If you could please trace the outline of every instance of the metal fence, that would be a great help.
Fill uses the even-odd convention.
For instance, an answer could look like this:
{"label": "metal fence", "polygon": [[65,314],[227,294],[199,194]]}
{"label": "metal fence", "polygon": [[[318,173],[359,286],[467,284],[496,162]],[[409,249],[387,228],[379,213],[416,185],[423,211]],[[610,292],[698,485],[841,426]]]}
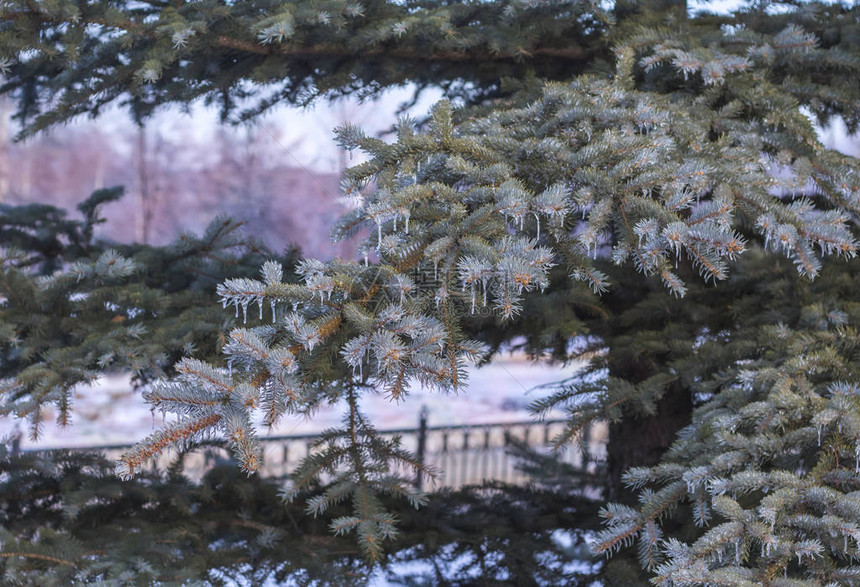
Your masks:
{"label": "metal fence", "polygon": [[[522,421],[466,425],[428,426],[428,413],[422,409],[417,427],[378,431],[385,438],[399,437],[402,447],[413,452],[421,462],[439,471],[439,475],[434,479],[415,478],[416,485],[429,489],[454,488],[487,480],[499,480],[513,483],[524,482],[529,478],[516,467],[516,459],[509,454],[510,445],[518,443],[545,454],[552,452],[552,439],[563,430],[565,420]],[[315,434],[260,437],[263,448],[263,463],[260,473],[264,477],[281,478],[290,474],[313,449]],[[574,443],[554,455],[556,459],[584,472],[593,472],[597,464],[605,460],[607,435],[607,426],[603,423],[596,423],[584,431],[584,452]],[[186,454],[184,458],[185,473],[192,478],[199,478],[215,463],[230,459],[228,451],[217,447],[205,447]],[[108,458],[118,458],[129,446],[112,445],[87,449],[104,451]],[[168,452],[159,457],[152,466],[164,467],[177,456]]]}

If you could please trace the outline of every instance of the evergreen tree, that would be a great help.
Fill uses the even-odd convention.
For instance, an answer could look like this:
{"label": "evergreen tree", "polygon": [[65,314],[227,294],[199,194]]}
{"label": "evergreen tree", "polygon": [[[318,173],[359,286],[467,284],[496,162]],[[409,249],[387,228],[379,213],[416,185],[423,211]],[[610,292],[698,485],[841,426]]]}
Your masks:
{"label": "evergreen tree", "polygon": [[[342,427],[324,433],[284,494],[290,501],[301,496],[314,516],[336,510],[329,525],[335,534],[355,533],[363,555],[375,562],[397,534],[394,496],[418,507],[428,500],[397,472],[423,467],[396,443],[381,439],[360,412],[361,395],[378,388],[400,401],[416,383],[443,391],[464,388],[465,361],[485,361],[500,342],[524,331],[530,351],[564,357],[572,339],[593,364],[535,410],[562,405],[571,415],[562,445],[595,418],[610,420],[609,497],[626,501],[621,479],[640,492],[640,505],[607,505],[607,525],[594,546],[600,554],[638,539],[640,561],[660,582],[770,583],[781,575],[816,582],[853,580],[857,516],[852,493],[857,471],[843,466],[858,445],[852,274],[855,254],[860,185],[857,160],[822,147],[811,124],[840,116],[853,131],[860,119],[860,73],[858,9],[837,4],[760,2],[727,16],[687,16],[683,4],[619,2],[611,13],[588,2],[193,2],[6,2],[0,39],[7,78],[2,90],[17,97],[25,134],[122,100],[140,120],[158,106],[203,97],[220,101],[225,117],[250,118],[275,104],[341,94],[367,96],[401,82],[440,86],[463,107],[440,101],[423,124],[401,119],[393,143],[372,139],[348,124],[336,132],[342,147],[366,151],[370,160],[347,171],[343,191],[362,196],[363,204],[335,228],[336,239],[370,228],[360,252],[375,252],[378,264],[300,261],[296,280],[284,278],[282,262],[267,261],[260,275],[224,279],[216,293],[243,320],[224,337],[225,362],[203,354],[156,363],[163,379],[146,388],[149,402],[178,419],[124,455],[118,473],[131,478],[151,456],[169,446],[185,446],[221,432],[247,473],[261,464],[250,415],[259,408],[271,423],[286,413],[308,413],[325,401],[348,400]],[[92,301],[109,310],[117,302],[93,293],[132,270],[125,256],[107,251],[84,268],[62,266],[37,285],[51,304],[66,304],[79,279],[93,281]],[[14,400],[57,401],[19,366],[6,385]],[[8,303],[10,341],[32,314],[22,302]],[[492,324],[469,317],[486,305],[498,319]],[[44,351],[32,358],[38,371],[52,355]],[[625,581],[621,561],[606,576]]]}
{"label": "evergreen tree", "polygon": [[[34,439],[38,434],[44,404],[57,405],[60,423],[66,424],[71,413],[72,391],[76,384],[93,381],[101,373],[126,369],[132,372],[137,385],[174,374],[178,359],[192,354],[213,359],[219,356],[224,315],[205,302],[214,300],[211,289],[225,277],[251,274],[261,262],[273,255],[241,234],[241,223],[224,218],[215,219],[201,237],[186,233],[168,248],[133,245],[110,246],[93,238],[94,227],[104,221],[99,215],[100,207],[123,196],[121,187],[97,191],[77,207],[84,220],[68,220],[64,211],[46,205],[0,206],[0,225],[4,246],[1,280],[4,303],[2,315],[2,358],[0,368],[3,384],[1,413],[27,419]],[[295,260],[287,255],[280,259],[291,267]]]}

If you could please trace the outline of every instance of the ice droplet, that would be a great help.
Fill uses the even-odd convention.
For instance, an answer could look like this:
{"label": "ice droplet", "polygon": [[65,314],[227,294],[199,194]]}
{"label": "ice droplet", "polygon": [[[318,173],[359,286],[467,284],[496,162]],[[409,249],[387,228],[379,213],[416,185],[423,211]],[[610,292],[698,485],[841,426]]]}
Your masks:
{"label": "ice droplet", "polygon": [[855,472],[856,474],[860,474],[860,443],[855,444]]}

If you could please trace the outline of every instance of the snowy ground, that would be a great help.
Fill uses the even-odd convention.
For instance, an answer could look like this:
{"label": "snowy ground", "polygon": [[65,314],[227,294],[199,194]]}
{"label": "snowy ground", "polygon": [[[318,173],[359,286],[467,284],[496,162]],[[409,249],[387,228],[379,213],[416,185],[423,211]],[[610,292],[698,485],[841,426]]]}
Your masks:
{"label": "snowy ground", "polygon": [[[526,408],[529,403],[547,392],[534,387],[570,377],[577,367],[535,363],[520,355],[503,355],[481,369],[471,368],[468,388],[458,394],[439,394],[417,389],[398,404],[380,394],[364,398],[362,407],[379,430],[417,427],[420,408],[426,404],[429,411],[429,425],[500,423],[528,420],[530,415]],[[132,443],[142,439],[163,423],[161,415],[154,417],[138,392],[132,391],[127,375],[114,375],[102,379],[92,386],[79,388],[75,394],[71,427],[63,428],[55,424],[56,412],[49,407],[45,412],[45,424],[37,441],[30,440],[26,425],[9,418],[0,418],[0,438],[19,428],[23,435],[22,448],[82,447]],[[307,434],[317,432],[338,423],[343,413],[343,405],[322,408],[312,419],[285,419],[275,428],[260,435]]]}

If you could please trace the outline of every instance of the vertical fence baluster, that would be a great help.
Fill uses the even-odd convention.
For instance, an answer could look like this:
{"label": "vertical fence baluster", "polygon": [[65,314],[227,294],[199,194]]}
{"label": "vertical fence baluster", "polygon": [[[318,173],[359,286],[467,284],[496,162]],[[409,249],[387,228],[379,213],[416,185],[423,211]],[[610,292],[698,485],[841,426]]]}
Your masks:
{"label": "vertical fence baluster", "polygon": [[469,481],[469,466],[471,461],[469,452],[469,439],[470,433],[469,429],[465,429],[463,433],[463,443],[461,455],[462,462],[461,463],[461,474],[460,485],[466,485]]}
{"label": "vertical fence baluster", "polygon": [[[426,405],[421,408],[419,415],[419,421],[416,457],[419,464],[423,467],[425,460],[427,428],[428,410]],[[415,484],[416,488],[420,490],[422,487],[422,472],[420,468],[416,473]]]}
{"label": "vertical fence baluster", "polygon": [[488,471],[489,457],[490,459],[489,450],[490,433],[491,429],[487,426],[484,430],[484,442],[482,456],[482,482],[489,478]]}
{"label": "vertical fence baluster", "polygon": [[509,427],[504,427],[504,444],[501,457],[502,467],[502,471],[503,475],[502,480],[506,482],[509,480],[510,474],[509,460],[508,458],[507,449],[510,444],[511,439]]}
{"label": "vertical fence baluster", "polygon": [[441,456],[440,457],[442,473],[444,477],[444,486],[451,486],[449,474],[448,461],[448,431],[447,429],[443,431]]}

